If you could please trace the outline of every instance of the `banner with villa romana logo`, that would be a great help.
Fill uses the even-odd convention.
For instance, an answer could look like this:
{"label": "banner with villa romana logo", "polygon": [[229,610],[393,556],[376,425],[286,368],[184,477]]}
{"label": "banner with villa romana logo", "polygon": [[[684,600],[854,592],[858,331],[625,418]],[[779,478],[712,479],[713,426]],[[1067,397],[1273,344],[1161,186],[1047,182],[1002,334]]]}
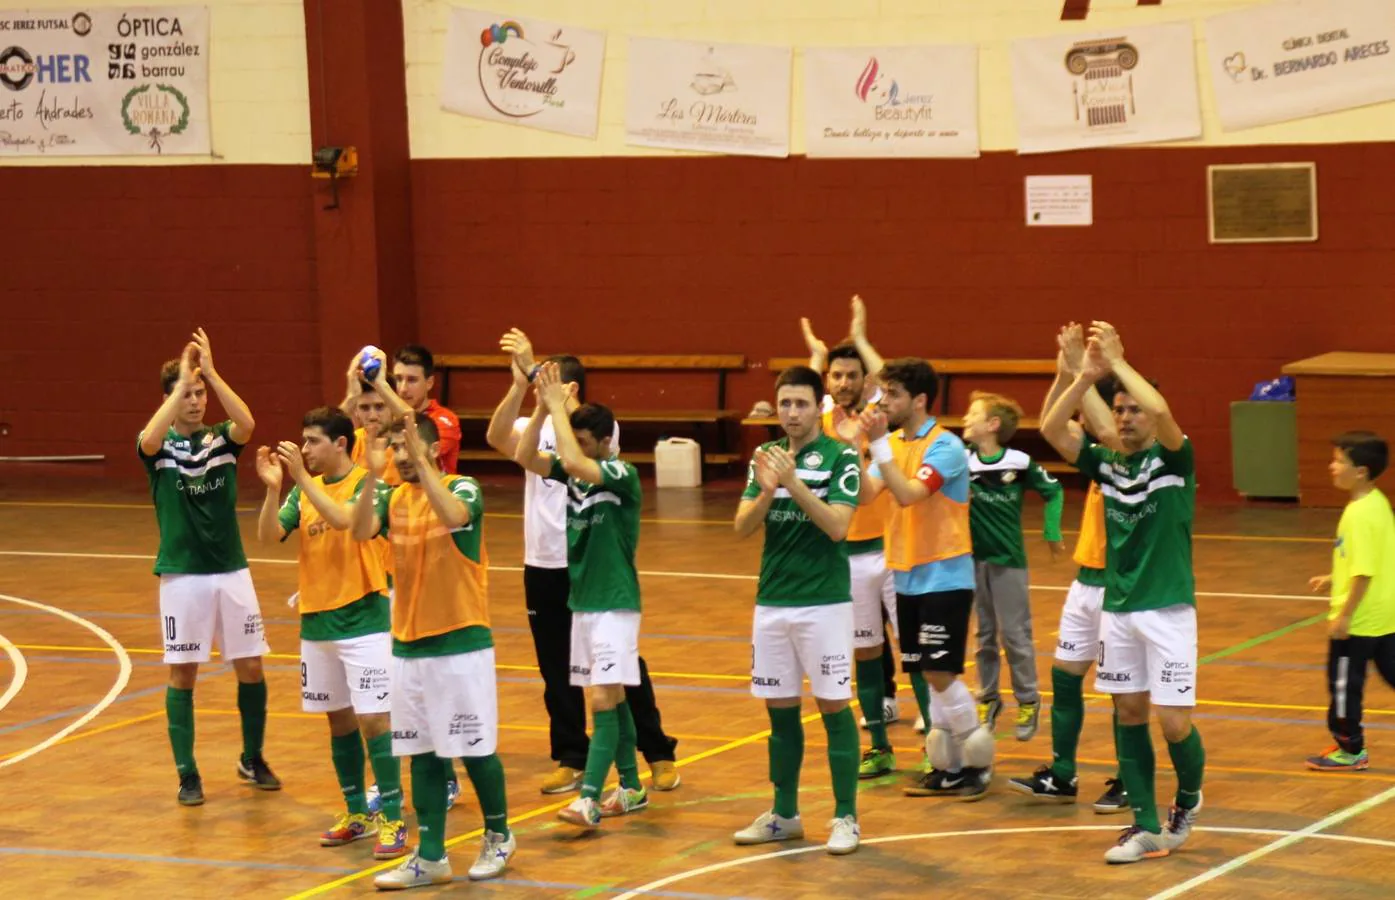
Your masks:
{"label": "banner with villa romana logo", "polygon": [[869,48],[807,48],[804,52],[804,83],[806,150],[808,157],[977,157],[980,152],[977,109],[978,47],[970,45],[938,46]]}
{"label": "banner with villa romana logo", "polygon": [[[1320,2],[1282,2],[1242,9],[1205,19],[1208,65],[1212,90],[1223,130],[1231,131],[1395,100],[1395,0],[1324,0]],[[1390,109],[1388,121],[1395,120],[1394,108]]]}
{"label": "banner with villa romana logo", "polygon": [[210,155],[211,151],[208,90],[209,14],[205,7],[114,7],[0,11],[0,157],[49,155],[106,156]]}
{"label": "banner with villa romana logo", "polygon": [[597,134],[606,34],[534,18],[457,8],[451,10],[446,36],[440,106],[446,110],[473,117],[592,138]]}
{"label": "banner with villa romana logo", "polygon": [[1014,41],[1011,46],[1012,82],[1019,153],[1038,153],[1073,149],[1194,139],[1202,135],[1192,24],[1184,22],[1127,28],[1100,34],[1065,34],[1052,37]]}
{"label": "banner with villa romana logo", "polygon": [[785,158],[789,154],[792,48],[630,37],[628,44],[628,78],[625,121],[626,141],[630,145]]}

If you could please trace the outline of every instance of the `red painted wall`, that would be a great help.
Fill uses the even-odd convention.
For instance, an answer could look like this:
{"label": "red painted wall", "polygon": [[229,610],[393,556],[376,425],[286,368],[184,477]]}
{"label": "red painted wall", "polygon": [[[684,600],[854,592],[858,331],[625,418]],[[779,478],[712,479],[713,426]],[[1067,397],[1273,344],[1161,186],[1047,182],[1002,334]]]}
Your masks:
{"label": "red painted wall", "polygon": [[170,167],[0,168],[0,191],[12,212],[0,268],[0,361],[0,420],[11,424],[11,435],[0,439],[0,456],[106,453],[110,474],[140,476],[134,449],[135,436],[161,400],[157,370],[165,360],[178,355],[194,326],[201,323],[211,336],[219,371],[250,405],[258,421],[257,441],[298,434],[300,415],[320,400],[310,188],[304,167],[248,166],[174,166]]}
{"label": "red painted wall", "polygon": [[[952,357],[1046,357],[1052,353],[1054,328],[1068,320],[1110,319],[1120,328],[1131,362],[1160,381],[1177,417],[1197,444],[1201,486],[1212,497],[1230,494],[1229,402],[1247,397],[1254,382],[1275,376],[1283,363],[1330,350],[1395,350],[1395,218],[1390,207],[1395,144],[1339,146],[1114,150],[1026,158],[998,152],[973,161],[855,161],[670,158],[416,161],[413,178],[419,312],[423,332],[438,350],[484,352],[513,323],[529,330],[541,352],[741,352],[754,362],[802,352],[796,317],[807,314],[830,341],[845,328],[848,297],[857,291],[870,303],[872,338],[883,353]],[[1205,174],[1208,163],[1310,160],[1318,162],[1321,242],[1310,245],[1210,246],[1207,241]],[[1092,174],[1096,225],[1084,229],[1024,227],[1023,179],[1026,174]],[[689,379],[648,380],[611,376],[595,383],[597,399],[619,405],[710,406],[710,390]],[[730,406],[744,408],[769,392],[769,372],[753,371],[733,379]],[[496,387],[464,380],[455,404],[492,406]],[[1018,391],[1027,409],[1038,407],[1045,384]]]}

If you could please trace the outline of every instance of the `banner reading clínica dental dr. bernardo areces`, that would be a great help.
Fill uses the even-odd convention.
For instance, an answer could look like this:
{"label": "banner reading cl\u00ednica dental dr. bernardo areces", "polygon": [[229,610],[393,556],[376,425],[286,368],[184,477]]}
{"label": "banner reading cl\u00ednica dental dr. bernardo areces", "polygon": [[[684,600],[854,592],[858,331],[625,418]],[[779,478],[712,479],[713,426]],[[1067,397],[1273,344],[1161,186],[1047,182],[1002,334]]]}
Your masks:
{"label": "banner reading cl\u00ednica dental dr. bernardo areces", "polygon": [[208,155],[211,151],[208,102],[208,10],[203,7],[118,7],[0,11],[0,156],[51,155]]}

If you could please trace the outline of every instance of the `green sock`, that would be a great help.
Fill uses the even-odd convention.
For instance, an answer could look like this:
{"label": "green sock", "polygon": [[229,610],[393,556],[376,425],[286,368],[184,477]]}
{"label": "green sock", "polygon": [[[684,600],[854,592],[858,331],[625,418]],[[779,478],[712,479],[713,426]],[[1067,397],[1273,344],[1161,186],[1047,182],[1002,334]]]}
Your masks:
{"label": "green sock", "polygon": [[241,718],[241,725],[243,740],[243,755],[247,760],[262,753],[267,713],[267,686],[265,680],[254,683],[238,683],[237,703]]}
{"label": "green sock", "polygon": [[856,816],[856,802],[859,761],[859,742],[856,722],[849,706],[839,712],[822,716],[828,740],[828,759],[835,802],[834,817]]}
{"label": "green sock", "polygon": [[776,708],[767,707],[771,723],[771,733],[768,743],[770,781],[774,786],[774,813],[784,818],[792,818],[798,814],[798,789],[804,749],[804,734],[800,707]]}
{"label": "green sock", "polygon": [[445,857],[446,791],[446,776],[450,761],[443,760],[431,753],[411,756],[411,767],[413,803],[418,819],[419,856],[429,861],[439,861]]}
{"label": "green sock", "polygon": [[621,785],[632,790],[639,790],[642,786],[639,776],[636,754],[636,741],[637,733],[632,714],[627,702],[621,702],[616,709],[618,725],[618,740],[615,761]]}
{"label": "green sock", "polygon": [[1194,809],[1200,800],[1205,761],[1205,750],[1198,730],[1194,726],[1186,738],[1176,743],[1169,742],[1168,749],[1178,781],[1178,789],[1175,801],[1178,806],[1185,809]]}
{"label": "green sock", "polygon": [[169,739],[171,744],[178,774],[182,776],[188,774],[198,772],[194,756],[194,720],[193,689],[185,690],[167,686],[166,695],[166,709]]}
{"label": "green sock", "polygon": [[866,721],[872,748],[889,749],[890,745],[883,716],[883,702],[885,694],[884,673],[881,658],[877,657],[871,660],[856,660],[857,697]]}
{"label": "green sock", "polygon": [[463,760],[469,777],[473,785],[483,813],[485,828],[506,838],[509,834],[505,773],[497,753],[484,757],[468,757]]}
{"label": "green sock", "polygon": [[593,728],[580,795],[594,799],[598,799],[616,757],[619,741],[619,727],[617,709],[595,710],[593,714]]}
{"label": "green sock", "polygon": [[1116,756],[1116,773],[1114,777],[1122,783],[1123,777],[1122,770],[1122,766],[1117,764],[1117,762],[1120,757],[1120,745],[1118,714],[1117,708],[1112,711],[1112,726]]}
{"label": "green sock", "polygon": [[402,815],[401,760],[392,754],[392,741],[390,733],[385,732],[367,740],[367,750],[369,759],[380,794],[382,815],[389,821],[401,821]]}
{"label": "green sock", "polygon": [[1083,676],[1069,673],[1055,667],[1051,670],[1053,690],[1053,698],[1051,710],[1051,729],[1053,760],[1052,770],[1056,778],[1069,782],[1076,774],[1076,754],[1084,717],[1083,688]]}
{"label": "green sock", "polygon": [[922,672],[911,672],[910,677],[913,690],[920,714],[924,722],[927,734],[932,726],[930,711],[930,687]]}
{"label": "green sock", "polygon": [[1137,826],[1155,834],[1161,831],[1154,792],[1155,760],[1149,725],[1120,725],[1118,729],[1120,769]]}
{"label": "green sock", "polygon": [[367,809],[364,782],[365,754],[360,732],[356,730],[346,735],[331,736],[331,754],[341,790],[345,798],[348,812],[352,814],[367,814]]}

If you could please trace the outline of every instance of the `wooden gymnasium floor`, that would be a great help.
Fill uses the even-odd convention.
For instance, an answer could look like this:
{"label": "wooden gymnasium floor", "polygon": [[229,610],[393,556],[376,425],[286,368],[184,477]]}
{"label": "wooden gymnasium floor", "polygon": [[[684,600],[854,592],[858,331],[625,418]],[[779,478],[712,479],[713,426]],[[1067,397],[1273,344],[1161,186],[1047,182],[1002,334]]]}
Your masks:
{"label": "wooden gymnasium floor", "polygon": [[[1028,745],[1013,741],[1005,713],[997,779],[987,800],[973,805],[902,796],[903,773],[861,786],[864,846],[850,858],[830,858],[815,841],[768,849],[735,847],[729,835],[768,806],[763,707],[747,694],[748,635],[760,540],[737,543],[728,528],[738,489],[730,482],[695,491],[648,492],[640,557],[645,608],[642,650],[654,674],[665,725],[679,740],[680,789],[653,797],[650,808],[579,840],[552,815],[565,801],[541,796],[536,785],[552,763],[521,593],[521,482],[510,475],[485,478],[502,719],[501,746],[520,853],[502,880],[450,888],[501,897],[903,898],[929,889],[939,896],[1056,897],[1395,897],[1395,694],[1378,682],[1367,693],[1373,767],[1366,773],[1324,775],[1305,772],[1302,757],[1326,747],[1323,603],[1305,595],[1307,576],[1324,570],[1335,511],[1211,508],[1199,516],[1195,553],[1201,615],[1200,724],[1210,757],[1203,818],[1186,850],[1165,860],[1111,869],[1100,858],[1127,817],[1097,817],[1088,806],[1112,769],[1107,707],[1091,699],[1081,745],[1083,803],[1074,808],[1034,806],[1003,783],[1050,757],[1049,724]],[[295,586],[294,546],[256,546],[248,513],[242,522],[274,654],[267,662],[271,705],[267,754],[287,789],[259,794],[237,784],[233,771],[240,738],[232,676],[222,665],[206,666],[197,696],[197,749],[209,801],[202,808],[180,809],[166,735],[151,558],[157,542],[153,517],[138,486],[117,491],[94,475],[10,465],[0,477],[0,783],[9,813],[0,846],[0,883],[6,896],[306,897],[368,895],[375,866],[368,843],[321,850],[315,837],[341,807],[322,717],[299,712],[296,619],[283,603]],[[1051,563],[1034,537],[1031,576],[1041,677],[1048,689],[1051,638],[1071,566]],[[832,807],[820,723],[808,699],[802,811],[813,840],[821,842]],[[454,870],[461,877],[473,856],[479,818],[469,787],[449,819]],[[903,770],[920,762],[910,690],[902,690],[902,721],[891,730]],[[1171,793],[1172,775],[1158,735],[1160,800]],[[1065,523],[1078,522],[1080,493],[1071,492]],[[254,506],[262,492],[243,480],[243,506]]]}

